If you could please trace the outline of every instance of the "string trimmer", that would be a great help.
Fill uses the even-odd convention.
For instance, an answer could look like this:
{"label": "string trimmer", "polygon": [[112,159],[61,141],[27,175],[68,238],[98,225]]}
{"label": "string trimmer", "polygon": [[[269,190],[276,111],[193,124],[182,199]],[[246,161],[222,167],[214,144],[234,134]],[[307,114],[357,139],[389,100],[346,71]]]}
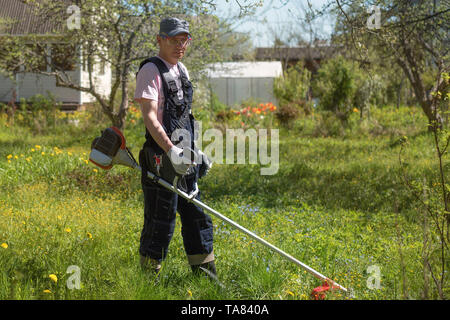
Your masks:
{"label": "string trimmer", "polygon": [[[181,190],[177,184],[179,176],[174,175],[174,180],[170,183],[151,171],[147,171],[147,177],[166,188],[176,193],[188,201],[193,203],[199,207],[251,237],[255,240],[276,252],[302,268],[315,277],[323,281],[323,285],[318,288],[339,289],[348,292],[348,290],[334,281],[293,257],[230,219],[195,198],[196,192],[187,193]],[[95,138],[91,146],[90,161],[102,168],[107,170],[111,169],[113,165],[118,164],[142,171],[141,167],[136,161],[131,152],[126,146],[126,142],[124,137],[120,130],[114,127],[110,127],[103,131],[101,137]]]}

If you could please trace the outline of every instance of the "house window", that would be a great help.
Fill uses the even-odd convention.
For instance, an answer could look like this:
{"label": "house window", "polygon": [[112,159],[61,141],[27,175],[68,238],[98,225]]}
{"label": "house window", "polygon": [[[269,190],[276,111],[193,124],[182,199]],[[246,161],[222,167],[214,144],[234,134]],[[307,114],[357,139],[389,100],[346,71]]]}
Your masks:
{"label": "house window", "polygon": [[68,44],[52,44],[51,56],[52,66],[53,70],[74,71],[76,68],[76,50],[74,45]]}

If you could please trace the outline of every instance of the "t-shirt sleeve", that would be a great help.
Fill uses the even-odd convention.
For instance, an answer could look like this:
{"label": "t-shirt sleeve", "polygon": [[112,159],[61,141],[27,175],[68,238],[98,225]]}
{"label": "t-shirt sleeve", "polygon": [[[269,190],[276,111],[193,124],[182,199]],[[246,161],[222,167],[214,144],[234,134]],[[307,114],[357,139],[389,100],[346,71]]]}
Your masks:
{"label": "t-shirt sleeve", "polygon": [[137,74],[136,87],[134,97],[135,100],[142,99],[147,99],[151,100],[158,101],[159,96],[161,87],[161,78],[158,70],[155,64],[151,63],[146,63]]}

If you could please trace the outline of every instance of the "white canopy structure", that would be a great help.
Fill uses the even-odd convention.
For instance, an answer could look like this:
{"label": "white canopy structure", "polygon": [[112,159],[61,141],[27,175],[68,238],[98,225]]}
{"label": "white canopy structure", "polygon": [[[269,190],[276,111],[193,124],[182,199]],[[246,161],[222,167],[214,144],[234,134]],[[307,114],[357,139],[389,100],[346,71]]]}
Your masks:
{"label": "white canopy structure", "polygon": [[265,103],[267,102],[278,103],[273,93],[273,83],[274,79],[282,75],[282,66],[280,61],[266,61],[262,62],[229,62],[217,63],[209,65],[207,71],[213,93],[215,93],[221,102],[229,106],[239,104],[243,101],[252,98],[258,102]]}

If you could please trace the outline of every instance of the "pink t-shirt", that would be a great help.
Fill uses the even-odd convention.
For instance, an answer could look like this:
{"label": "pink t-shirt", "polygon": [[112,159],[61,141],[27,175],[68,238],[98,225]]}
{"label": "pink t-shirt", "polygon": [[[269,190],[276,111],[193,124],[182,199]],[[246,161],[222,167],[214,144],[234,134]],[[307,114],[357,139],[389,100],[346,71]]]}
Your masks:
{"label": "pink t-shirt", "polygon": [[[137,102],[141,99],[153,100],[158,102],[158,107],[157,118],[160,123],[162,123],[163,115],[163,107],[165,98],[164,97],[162,79],[157,66],[153,63],[150,62],[145,64],[137,74],[136,87],[134,98]],[[181,100],[183,97],[183,91],[179,89],[183,86],[182,85],[179,71],[176,64],[171,64],[158,56],[165,64],[169,70],[170,74],[174,77],[178,89],[178,96]],[[189,75],[185,66],[180,61],[179,63],[181,67],[189,80]]]}

